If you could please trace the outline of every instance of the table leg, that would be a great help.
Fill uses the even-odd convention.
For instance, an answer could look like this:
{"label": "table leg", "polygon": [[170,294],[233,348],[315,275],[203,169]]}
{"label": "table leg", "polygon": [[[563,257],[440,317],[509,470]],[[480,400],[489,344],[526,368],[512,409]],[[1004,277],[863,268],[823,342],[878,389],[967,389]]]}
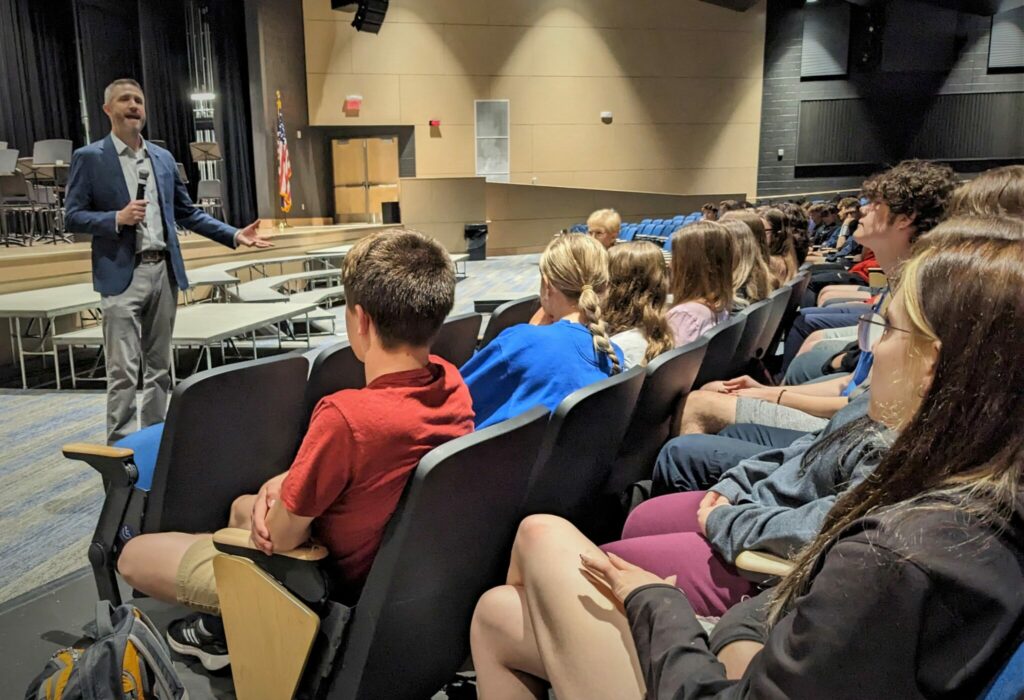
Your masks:
{"label": "table leg", "polygon": [[77,382],[75,366],[74,362],[73,349],[73,345],[68,345],[69,367],[70,366],[72,390],[77,389]]}
{"label": "table leg", "polygon": [[173,351],[171,357],[170,367],[172,382],[172,387],[177,384],[176,373],[176,363],[175,359],[177,354]]}
{"label": "table leg", "polygon": [[252,340],[253,358],[256,359],[258,358],[257,349],[256,332],[255,328],[252,332]]}
{"label": "table leg", "polygon": [[306,340],[307,344],[307,349],[311,348],[311,337],[310,324],[309,311],[305,315]]}
{"label": "table leg", "polygon": [[17,350],[23,387],[23,389],[27,389],[27,379],[25,365],[25,357],[23,349],[23,345],[21,335],[20,318],[15,318],[15,334],[17,346]]}
{"label": "table leg", "polygon": [[206,347],[205,345],[207,370],[212,370],[212,353],[211,346],[207,345]]}
{"label": "table leg", "polygon": [[[57,390],[61,390],[61,377],[59,365],[59,353],[56,345],[51,337],[52,356],[53,354]],[[52,319],[47,326],[46,330],[41,337],[41,349],[44,349],[47,336],[51,336],[55,329],[56,319]]]}

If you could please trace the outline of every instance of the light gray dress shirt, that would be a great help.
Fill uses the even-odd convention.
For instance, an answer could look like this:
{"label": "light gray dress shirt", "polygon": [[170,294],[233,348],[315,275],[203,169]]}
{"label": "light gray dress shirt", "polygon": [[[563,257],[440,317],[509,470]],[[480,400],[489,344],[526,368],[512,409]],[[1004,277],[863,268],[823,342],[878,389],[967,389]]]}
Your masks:
{"label": "light gray dress shirt", "polygon": [[145,140],[140,151],[135,151],[112,133],[111,137],[117,153],[131,200],[136,198],[138,182],[138,173],[140,169],[148,170],[150,174],[146,183],[145,196],[147,203],[145,219],[136,226],[136,252],[166,250],[166,244],[164,227],[158,194],[156,177]]}

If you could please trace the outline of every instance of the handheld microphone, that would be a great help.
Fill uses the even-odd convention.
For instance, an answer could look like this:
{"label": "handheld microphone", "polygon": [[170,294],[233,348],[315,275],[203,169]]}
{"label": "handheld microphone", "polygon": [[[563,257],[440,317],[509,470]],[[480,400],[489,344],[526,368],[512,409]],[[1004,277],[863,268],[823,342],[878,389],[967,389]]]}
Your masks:
{"label": "handheld microphone", "polygon": [[136,200],[146,199],[145,195],[146,185],[151,172],[147,169],[143,167],[138,169],[138,182],[136,196]]}

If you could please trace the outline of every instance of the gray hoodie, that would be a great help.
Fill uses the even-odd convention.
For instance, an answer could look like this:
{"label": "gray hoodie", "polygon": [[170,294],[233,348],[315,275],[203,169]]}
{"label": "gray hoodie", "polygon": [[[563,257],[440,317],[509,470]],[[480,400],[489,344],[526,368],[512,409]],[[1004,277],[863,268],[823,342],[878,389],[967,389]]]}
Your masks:
{"label": "gray hoodie", "polygon": [[839,411],[821,432],[804,436],[786,448],[770,450],[743,461],[725,473],[712,490],[728,498],[733,505],[714,509],[709,515],[706,524],[707,536],[716,551],[731,563],[740,552],[748,550],[765,551],[788,558],[817,535],[826,515],[841,493],[859,483],[875,469],[894,438],[892,433],[874,421],[864,421],[864,430],[854,430],[805,462],[805,458],[811,447],[846,424],[866,416],[869,399],[866,393]]}

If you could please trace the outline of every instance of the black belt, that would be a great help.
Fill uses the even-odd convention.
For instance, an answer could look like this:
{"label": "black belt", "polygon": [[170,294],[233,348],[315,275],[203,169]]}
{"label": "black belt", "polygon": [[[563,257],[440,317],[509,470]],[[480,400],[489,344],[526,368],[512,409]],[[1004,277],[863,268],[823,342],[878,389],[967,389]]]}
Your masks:
{"label": "black belt", "polygon": [[151,264],[164,262],[167,257],[167,252],[164,250],[147,250],[136,254],[136,265],[143,264]]}

